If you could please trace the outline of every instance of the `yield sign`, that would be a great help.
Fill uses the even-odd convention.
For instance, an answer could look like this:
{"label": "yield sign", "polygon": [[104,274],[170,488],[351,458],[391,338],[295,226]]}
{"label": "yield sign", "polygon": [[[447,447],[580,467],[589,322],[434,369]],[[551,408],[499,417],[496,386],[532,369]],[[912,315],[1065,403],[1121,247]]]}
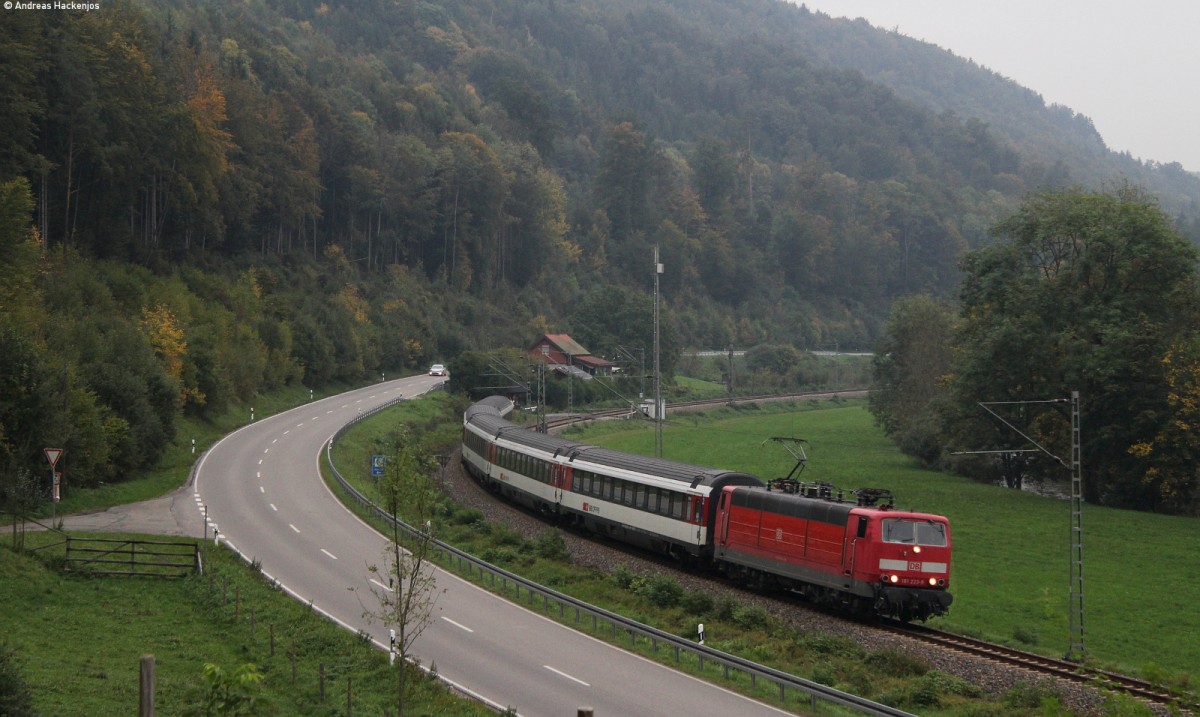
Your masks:
{"label": "yield sign", "polygon": [[59,458],[64,451],[64,449],[58,448],[45,448],[44,453],[53,470]]}

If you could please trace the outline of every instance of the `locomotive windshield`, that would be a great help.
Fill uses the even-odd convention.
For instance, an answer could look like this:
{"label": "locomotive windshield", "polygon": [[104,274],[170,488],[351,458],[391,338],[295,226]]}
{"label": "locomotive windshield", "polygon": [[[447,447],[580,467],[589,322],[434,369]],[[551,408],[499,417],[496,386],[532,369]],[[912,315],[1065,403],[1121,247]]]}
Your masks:
{"label": "locomotive windshield", "polygon": [[930,521],[924,521],[893,519],[882,520],[883,538],[885,542],[912,544],[928,546],[945,546],[947,543],[945,525]]}

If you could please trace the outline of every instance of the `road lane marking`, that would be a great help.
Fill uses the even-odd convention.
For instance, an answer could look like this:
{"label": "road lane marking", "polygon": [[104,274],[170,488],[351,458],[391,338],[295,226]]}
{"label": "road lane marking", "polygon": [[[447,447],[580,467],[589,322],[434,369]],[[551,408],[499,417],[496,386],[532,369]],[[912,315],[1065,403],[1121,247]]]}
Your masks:
{"label": "road lane marking", "polygon": [[289,527],[296,533],[300,533],[300,531],[297,527],[292,524],[288,523]]}
{"label": "road lane marking", "polygon": [[561,676],[576,682],[584,686],[590,687],[590,684],[573,676],[552,667],[548,665],[544,665],[543,667]]}
{"label": "road lane marking", "polygon": [[260,489],[260,493],[265,494],[265,489],[264,487],[260,485],[259,487]]}
{"label": "road lane marking", "polygon": [[322,548],[321,552],[325,554],[332,559],[337,560],[338,558],[334,555],[328,551]]}
{"label": "road lane marking", "polygon": [[442,616],[442,619],[447,622],[469,633],[473,633],[474,630],[463,625],[447,617]]}
{"label": "road lane marking", "polygon": [[269,504],[269,505],[272,510],[276,512],[279,510],[277,508],[273,503]]}
{"label": "road lane marking", "polygon": [[381,588],[390,592],[394,592],[394,589],[384,584],[379,581],[372,578],[370,582]]}

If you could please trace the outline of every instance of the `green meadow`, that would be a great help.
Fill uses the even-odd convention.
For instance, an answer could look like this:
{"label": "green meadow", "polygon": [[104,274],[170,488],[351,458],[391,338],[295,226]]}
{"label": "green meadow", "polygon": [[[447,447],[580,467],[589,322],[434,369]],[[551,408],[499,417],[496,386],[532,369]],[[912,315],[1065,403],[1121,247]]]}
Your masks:
{"label": "green meadow", "polygon": [[[947,515],[951,521],[954,550],[951,579],[955,601],[949,615],[930,624],[1057,657],[1068,650],[1069,501],[974,482],[954,475],[923,469],[897,450],[874,423],[863,402],[738,408],[670,416],[663,430],[663,456],[693,463],[744,470],[766,478],[786,475],[795,463],[781,445],[767,440],[777,435],[808,440],[804,480],[829,482],[843,488],[886,487],[896,495],[897,507]],[[1200,673],[1200,544],[1200,520],[1083,506],[1085,637],[1087,657],[1091,662],[1177,686],[1191,685]],[[573,437],[621,450],[652,455],[655,435],[650,423],[613,422],[572,433]]]}
{"label": "green meadow", "polygon": [[[385,653],[266,583],[258,572],[227,550],[209,549],[206,573],[182,579],[143,577],[102,578],[61,572],[62,536],[48,532],[30,533],[24,544],[38,553],[14,553],[0,534],[0,654],[7,654],[10,668],[0,671],[0,715],[29,713],[6,711],[5,690],[16,690],[11,675],[18,674],[37,714],[49,716],[133,715],[138,713],[140,657],[147,654],[155,656],[156,715],[242,714],[304,716],[379,715],[395,709],[391,690],[395,677]],[[434,680],[411,679],[410,714],[460,716],[490,714],[487,710],[455,697]],[[255,684],[210,683],[204,677],[205,664],[214,664],[230,677],[249,664],[262,680]],[[230,695],[257,701],[254,709],[224,711],[213,698],[227,688]],[[107,534],[103,537],[126,539],[150,537]]]}

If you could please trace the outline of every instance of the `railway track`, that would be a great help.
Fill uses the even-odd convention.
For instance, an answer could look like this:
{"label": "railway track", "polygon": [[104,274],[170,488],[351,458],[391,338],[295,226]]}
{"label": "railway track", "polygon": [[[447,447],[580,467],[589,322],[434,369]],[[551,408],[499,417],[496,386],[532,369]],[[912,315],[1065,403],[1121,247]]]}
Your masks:
{"label": "railway track", "polygon": [[[1160,705],[1177,714],[1200,714],[1200,704],[1192,694],[1179,694],[1147,681],[1065,660],[1056,659],[977,639],[938,630],[925,626],[886,621],[871,624],[883,632],[899,635],[947,650],[1021,668],[1037,674],[1083,685],[1119,692],[1154,705]],[[637,409],[627,407],[584,413],[555,416],[546,422],[551,431],[588,421],[632,417],[638,414]],[[838,395],[848,397],[865,395],[866,391],[845,391],[799,394],[739,397],[733,400],[740,402],[771,400],[813,400]],[[720,398],[682,402],[668,405],[669,410],[700,409],[730,404],[729,398]],[[665,570],[678,571],[678,565],[618,544],[610,546],[621,552],[650,559]],[[725,582],[714,576],[702,576],[706,579]]]}
{"label": "railway track", "polygon": [[[667,404],[667,410],[686,410],[716,407],[738,403],[746,403],[770,401],[825,400],[836,397],[859,398],[867,396],[867,391],[860,389],[851,390],[810,392],[789,394],[767,394],[727,398],[703,399]],[[557,415],[547,419],[547,428],[552,431],[588,421],[638,416],[639,410],[633,407],[617,408],[586,412]]]}
{"label": "railway track", "polygon": [[940,647],[1027,669],[1036,673],[1083,684],[1087,684],[1124,693],[1141,700],[1182,710],[1186,714],[1194,714],[1200,706],[1192,695],[1181,695],[1147,681],[1061,659],[1056,659],[977,639],[938,630],[927,626],[884,621],[877,624],[879,629]]}

